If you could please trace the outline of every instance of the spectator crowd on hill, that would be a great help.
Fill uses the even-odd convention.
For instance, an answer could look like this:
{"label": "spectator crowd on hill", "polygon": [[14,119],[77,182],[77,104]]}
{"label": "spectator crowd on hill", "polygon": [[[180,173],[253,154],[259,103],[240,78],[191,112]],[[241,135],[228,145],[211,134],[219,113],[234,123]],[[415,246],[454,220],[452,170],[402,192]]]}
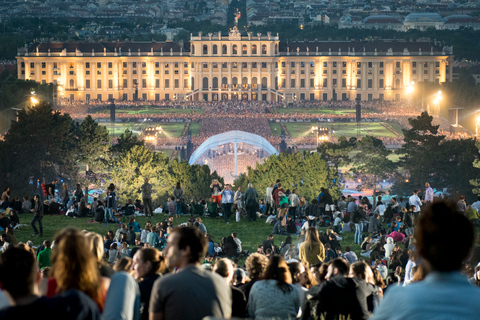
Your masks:
{"label": "spectator crowd on hill", "polygon": [[[374,205],[367,197],[343,197],[334,201],[327,188],[321,188],[317,198],[307,199],[293,190],[285,190],[280,180],[268,187],[264,198],[260,199],[254,185],[249,184],[247,190],[232,190],[230,185],[223,186],[217,181],[211,181],[212,199],[188,202],[179,183],[173,189],[174,197],[159,211],[144,207],[141,201],[116,204],[115,186],[110,184],[104,200],[89,205],[79,186],[72,192],[55,193],[57,180],[44,186],[46,192],[32,203],[27,195],[22,203],[6,187],[1,197],[0,225],[6,232],[1,235],[2,251],[0,259],[0,319],[200,319],[208,316],[218,319],[240,318],[263,319],[369,319],[418,319],[429,318],[452,319],[477,319],[479,313],[480,283],[480,244],[474,248],[474,224],[478,224],[480,200],[468,205],[462,195],[455,203],[433,197],[432,187],[426,182],[424,191],[414,190],[410,197],[385,201],[380,197]],[[58,195],[65,197],[67,208],[74,207],[72,217],[92,217],[102,223],[117,227],[103,234],[67,227],[58,232],[53,239],[43,239],[41,224],[39,234],[34,226],[53,206],[63,212]],[[247,219],[250,228],[254,228],[258,217],[267,217],[266,222],[272,225],[272,231],[252,254],[244,245],[240,230],[214,243],[214,234],[208,233],[209,221],[222,214],[224,221]],[[20,243],[15,236],[15,228],[21,226],[19,217],[33,211],[32,229],[43,241],[39,247],[34,247],[32,242]],[[143,228],[135,219],[144,209],[151,217],[166,214],[164,220],[153,224],[149,217]],[[141,190],[144,204],[149,205],[150,183],[146,179]],[[352,238],[360,248],[356,253],[350,245],[345,245],[345,238]],[[188,221],[178,225],[177,216],[190,213]],[[278,234],[287,236],[281,244],[274,242]],[[127,217],[130,223],[121,223],[119,214]]]}

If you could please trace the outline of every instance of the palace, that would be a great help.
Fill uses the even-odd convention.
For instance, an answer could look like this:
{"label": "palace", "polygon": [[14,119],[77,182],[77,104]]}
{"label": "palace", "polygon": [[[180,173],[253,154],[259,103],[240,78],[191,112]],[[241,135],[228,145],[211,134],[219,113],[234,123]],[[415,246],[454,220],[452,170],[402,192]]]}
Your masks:
{"label": "palace", "polygon": [[453,48],[428,42],[412,42],[397,40],[345,41],[280,41],[278,36],[247,33],[242,34],[235,27],[228,35],[214,34],[191,36],[187,43],[127,42],[39,42],[18,50],[18,78],[57,84],[59,98],[72,101],[107,100],[180,100],[203,101],[236,100],[289,101],[296,100],[399,100],[407,98],[407,89],[412,82],[433,82],[440,83],[452,81]]}

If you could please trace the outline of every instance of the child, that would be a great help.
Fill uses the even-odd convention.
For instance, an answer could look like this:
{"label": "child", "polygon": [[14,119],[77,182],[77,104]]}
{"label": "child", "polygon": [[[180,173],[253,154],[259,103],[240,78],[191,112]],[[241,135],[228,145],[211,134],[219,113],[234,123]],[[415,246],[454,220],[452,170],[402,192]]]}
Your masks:
{"label": "child", "polygon": [[111,244],[109,252],[109,256],[108,260],[109,264],[113,266],[116,262],[120,255],[119,251],[117,248],[117,243],[115,242]]}

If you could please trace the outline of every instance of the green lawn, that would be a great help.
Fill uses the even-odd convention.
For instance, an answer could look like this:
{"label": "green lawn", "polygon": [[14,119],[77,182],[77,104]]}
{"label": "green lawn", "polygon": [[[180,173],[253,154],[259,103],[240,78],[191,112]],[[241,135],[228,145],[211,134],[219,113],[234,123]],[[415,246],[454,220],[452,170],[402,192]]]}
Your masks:
{"label": "green lawn", "polygon": [[148,122],[136,123],[132,122],[126,123],[115,123],[112,131],[112,124],[108,123],[102,123],[101,121],[100,125],[106,126],[108,131],[111,136],[117,137],[121,134],[125,132],[126,128],[130,130],[137,134],[143,129],[153,127],[161,126],[163,129],[165,135],[172,137],[179,137],[181,134],[186,123],[175,123],[153,122]]}
{"label": "green lawn", "polygon": [[202,125],[198,122],[193,122],[190,124],[190,128],[192,136],[198,136],[200,128],[200,125]]}
{"label": "green lawn", "polygon": [[[311,135],[310,130],[312,126],[326,127],[335,132],[332,136],[337,137],[343,136],[350,137],[357,137],[357,124],[348,122],[348,123],[341,122],[333,123],[321,123],[311,122],[309,123],[285,123],[286,126],[291,135],[295,138]],[[360,136],[371,135],[378,137],[396,137],[397,135],[401,135],[401,131],[397,131],[396,127],[389,124],[396,132],[396,134],[386,129],[381,122],[363,123],[360,123]],[[271,130],[273,134],[279,136],[281,132],[280,124],[271,122],[270,125]]]}
{"label": "green lawn", "polygon": [[[204,110],[181,109],[162,108],[151,106],[152,107],[146,106],[141,106],[139,107],[134,107],[127,109],[116,109],[116,113],[131,114],[180,114],[182,113],[189,114],[193,112],[203,114]],[[95,113],[102,113],[109,112],[108,110],[100,110]]]}
{"label": "green lawn", "polygon": [[[297,113],[316,114],[336,114],[334,115],[343,114],[350,114],[355,113],[355,109],[337,109],[325,108],[321,107],[323,108],[299,108],[295,109],[287,108],[279,108],[276,110],[280,113],[285,114]],[[362,113],[371,113],[372,111],[370,110],[362,109]]]}
{"label": "green lawn", "polygon": [[[238,237],[242,242],[243,249],[251,252],[255,252],[258,245],[262,243],[272,231],[273,227],[269,224],[265,224],[265,219],[259,219],[255,222],[248,223],[243,216],[241,221],[237,223],[234,216],[230,216],[230,224],[225,224],[222,217],[213,219],[207,218],[202,218],[209,234],[213,235],[214,242],[220,242],[222,238],[228,236],[233,232],[237,232]],[[33,232],[29,224],[32,218],[33,214],[20,214],[20,223],[28,225],[14,231],[18,241],[25,242],[31,239],[36,247],[46,240],[52,240],[56,232],[67,226],[98,233],[104,236],[108,230],[116,231],[118,227],[116,224],[111,224],[107,227],[102,223],[87,223],[92,218],[68,218],[62,215],[58,216],[48,216],[43,217],[44,236],[33,238],[32,235]],[[341,243],[343,247],[348,245],[359,254],[360,246],[353,244],[353,232],[341,235],[345,238]],[[148,219],[153,223],[164,221],[166,215],[162,214],[156,214],[153,218],[139,217],[135,218],[142,228]],[[287,236],[281,235],[276,235],[274,241],[278,247]],[[182,216],[184,217],[174,218],[174,224],[177,225],[188,220],[189,216]],[[320,229],[325,232],[325,227]]]}

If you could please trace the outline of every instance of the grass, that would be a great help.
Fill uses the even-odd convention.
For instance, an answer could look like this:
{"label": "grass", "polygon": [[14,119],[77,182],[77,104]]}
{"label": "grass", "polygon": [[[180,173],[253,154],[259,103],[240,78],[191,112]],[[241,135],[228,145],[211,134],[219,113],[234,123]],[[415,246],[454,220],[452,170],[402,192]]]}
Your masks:
{"label": "grass", "polygon": [[114,137],[118,137],[128,129],[134,132],[134,134],[138,134],[142,130],[146,128],[161,126],[163,129],[163,134],[172,137],[179,137],[181,134],[186,123],[176,123],[154,122],[142,122],[140,123],[130,122],[128,123],[115,123],[112,130],[112,124],[108,123],[98,123],[101,125],[106,126],[108,131],[110,135]]}
{"label": "grass", "polygon": [[[326,108],[320,107],[322,108],[300,108],[296,109],[286,108],[278,108],[277,111],[282,114],[300,113],[311,114],[328,114],[343,115],[355,113],[357,111],[353,108],[349,109],[336,109]],[[362,109],[362,113],[371,113],[372,111],[364,109]]]}
{"label": "grass", "polygon": [[[189,114],[193,112],[203,114],[204,110],[181,109],[162,108],[156,107],[141,106],[139,107],[134,107],[127,109],[116,109],[116,113],[131,114],[131,115],[138,114],[180,114],[182,113]],[[95,113],[103,113],[108,112],[104,110],[100,110]]]}
{"label": "grass", "polygon": [[[243,249],[251,252],[255,252],[258,245],[262,243],[272,231],[273,227],[269,224],[265,223],[266,219],[259,219],[255,222],[249,224],[243,216],[241,221],[237,223],[234,216],[231,216],[229,225],[224,223],[223,217],[213,219],[207,218],[202,219],[206,227],[209,234],[213,235],[215,242],[220,242],[222,238],[231,235],[232,232],[237,232],[239,238],[242,242]],[[35,238],[32,237],[33,232],[30,226],[30,222],[33,216],[32,214],[20,214],[20,223],[28,225],[14,231],[18,241],[25,242],[29,240],[33,241],[34,245],[38,246],[45,240],[52,240],[56,232],[66,227],[74,227],[79,229],[98,233],[104,236],[109,229],[115,232],[118,228],[117,224],[111,224],[107,227],[102,223],[87,223],[92,218],[69,218],[62,215],[57,215],[53,216],[47,215],[43,217],[44,236]],[[153,218],[139,217],[135,218],[142,228],[149,219],[154,225],[154,223],[163,221],[167,216],[163,214],[156,214]],[[174,218],[174,224],[177,225],[188,220],[189,216],[183,216],[178,218]],[[275,235],[275,244],[279,246],[287,236]]]}
{"label": "grass", "polygon": [[[309,123],[285,123],[286,126],[293,138],[301,137],[309,135],[314,135],[310,133],[310,129],[313,125],[317,125],[320,127],[325,127],[334,131],[333,137],[347,136],[346,137],[357,137],[357,124],[348,122],[346,123],[342,122],[332,123],[317,123],[311,122]],[[395,137],[402,134],[400,130],[393,133],[385,128],[382,122],[374,122],[368,123],[360,123],[360,136],[371,135],[378,137]],[[273,122],[269,124],[273,135],[280,136],[281,134],[281,128],[279,123]],[[392,128],[398,130],[393,125]]]}
{"label": "grass", "polygon": [[[222,238],[231,235],[232,232],[236,232],[238,237],[242,242],[242,246],[243,250],[247,250],[251,253],[256,251],[257,246],[261,244],[267,237],[272,232],[273,228],[270,224],[265,223],[266,218],[260,218],[255,222],[248,222],[243,216],[240,222],[235,222],[235,216],[231,215],[229,224],[225,224],[222,216],[214,219],[206,218],[202,218],[203,222],[207,229],[208,234],[212,235],[215,243],[220,242]],[[87,223],[92,218],[68,218],[62,215],[57,215],[53,216],[47,215],[43,217],[43,226],[44,230],[42,239],[41,237],[32,238],[33,231],[30,225],[33,215],[24,213],[19,215],[21,223],[27,225],[14,231],[18,241],[25,242],[31,239],[36,247],[46,240],[53,240],[55,233],[66,227],[74,227],[80,230],[85,230],[98,233],[103,236],[110,230],[114,232],[119,228],[116,223],[111,224],[107,227],[102,223]],[[349,246],[360,258],[360,245],[354,244],[354,232],[347,232],[339,234],[344,238],[340,241],[342,248]],[[141,217],[136,217],[136,220],[142,228],[149,219],[154,224],[162,221],[168,217],[164,214],[156,214],[153,218]],[[274,241],[275,245],[280,246],[287,236],[283,235],[275,235]],[[174,219],[174,225],[178,225],[188,220],[190,216],[182,216]],[[325,232],[327,228],[319,228],[320,232]],[[294,244],[296,240],[296,236],[292,236]]]}

